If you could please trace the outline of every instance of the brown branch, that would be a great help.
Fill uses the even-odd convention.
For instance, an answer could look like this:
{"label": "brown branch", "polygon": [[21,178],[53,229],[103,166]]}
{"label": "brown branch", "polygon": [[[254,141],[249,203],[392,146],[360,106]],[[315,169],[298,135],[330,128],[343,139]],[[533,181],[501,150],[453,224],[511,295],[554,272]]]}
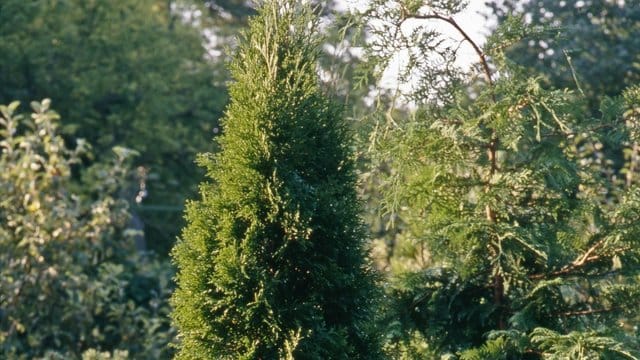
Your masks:
{"label": "brown branch", "polygon": [[424,15],[414,14],[410,14],[404,13],[401,23],[408,19],[435,19],[444,21],[448,23],[454,27],[472,47],[478,56],[485,75],[487,81],[492,88],[493,86],[493,81],[490,68],[489,68],[486,56],[480,48],[470,37],[459,25],[452,17],[448,17],[435,13]]}
{"label": "brown branch", "polygon": [[[605,238],[602,238],[594,244],[581,256],[572,262],[571,266],[576,267],[580,267],[587,263],[589,258],[591,258],[594,251],[603,244],[604,244]],[[595,257],[598,258],[598,256]]]}
{"label": "brown branch", "polygon": [[575,271],[601,258],[601,256],[597,255],[592,255],[595,250],[603,244],[605,239],[603,238],[598,241],[594,244],[583,254],[576,258],[572,263],[565,266],[559,270],[546,274],[534,274],[529,276],[530,279],[539,279],[544,278],[550,276],[559,276],[572,274]]}
{"label": "brown branch", "polygon": [[[593,255],[593,253],[599,246],[603,244],[604,240],[603,238],[589,248],[586,252],[571,263],[558,270],[548,273],[532,274],[528,276],[530,280],[535,280],[557,276],[566,276],[573,275],[575,272],[588,265],[602,259],[607,254],[597,255]],[[622,247],[615,250],[609,255],[613,256],[631,249],[631,247],[627,246],[626,247]]]}
{"label": "brown branch", "polygon": [[[452,17],[448,17],[435,13],[426,15],[410,14],[403,8],[403,16],[397,29],[408,19],[435,19],[445,21],[454,27],[473,48],[478,56],[488,84],[492,90],[494,86],[491,72],[485,54],[480,48],[460,26]],[[493,276],[493,299],[494,303],[498,309],[498,329],[506,329],[505,318],[504,289],[504,279],[498,270]],[[491,180],[498,170],[497,159],[498,138],[495,129],[491,129],[491,138],[487,148],[487,154],[490,164],[490,169],[485,192],[489,192]],[[485,208],[487,220],[490,224],[495,224],[497,219],[495,211],[487,204]],[[492,100],[496,103],[495,94],[492,94]]]}
{"label": "brown branch", "polygon": [[[544,273],[532,274],[527,277],[532,280],[536,280],[551,277],[562,276],[566,276],[571,275],[576,271],[580,269],[580,267],[576,266],[568,265],[558,270],[548,273]],[[584,263],[581,267],[586,265],[589,263]]]}

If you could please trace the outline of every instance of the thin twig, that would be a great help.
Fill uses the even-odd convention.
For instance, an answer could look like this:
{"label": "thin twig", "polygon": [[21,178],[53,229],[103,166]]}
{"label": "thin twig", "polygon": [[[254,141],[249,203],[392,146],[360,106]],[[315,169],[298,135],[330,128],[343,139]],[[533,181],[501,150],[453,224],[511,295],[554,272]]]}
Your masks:
{"label": "thin twig", "polygon": [[566,59],[571,71],[573,79],[579,91],[583,98],[587,98],[578,80],[576,71],[575,71],[571,58],[566,50],[563,50],[563,53]]}
{"label": "thin twig", "polygon": [[448,23],[454,27],[472,47],[478,56],[486,78],[487,82],[493,87],[493,81],[490,69],[484,53],[480,48],[470,37],[459,25],[452,17],[447,17],[436,13],[424,15],[416,14],[405,14],[402,19],[401,23],[408,19],[435,19],[444,21]]}

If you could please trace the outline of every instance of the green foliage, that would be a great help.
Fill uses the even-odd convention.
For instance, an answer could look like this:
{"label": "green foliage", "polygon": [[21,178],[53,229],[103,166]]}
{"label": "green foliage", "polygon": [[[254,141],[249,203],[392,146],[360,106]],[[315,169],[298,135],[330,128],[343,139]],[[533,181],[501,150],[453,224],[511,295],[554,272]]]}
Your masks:
{"label": "green foliage", "polygon": [[[527,29],[513,17],[488,41],[488,52],[478,51],[479,68],[485,80],[479,84],[474,74],[443,82],[432,75],[447,76],[450,59],[443,65],[435,61],[409,61],[402,74],[412,74],[419,79],[406,79],[419,86],[410,98],[420,105],[409,117],[395,116],[371,139],[376,161],[390,169],[382,184],[386,195],[382,210],[401,221],[402,248],[395,248],[392,270],[386,313],[389,355],[398,357],[396,350],[417,351],[413,356],[420,358],[420,347],[414,346],[417,338],[435,357],[455,353],[465,359],[578,358],[576,354],[598,354],[615,358],[637,357],[638,278],[640,274],[637,212],[640,207],[637,186],[611,183],[600,175],[601,169],[585,160],[584,149],[598,141],[631,142],[636,125],[637,89],[628,90],[626,97],[603,100],[601,116],[593,117],[582,94],[547,87],[540,76],[530,76],[502,53]],[[438,35],[421,22],[440,20],[459,27],[448,15],[459,10],[460,2],[423,1],[419,6],[393,2],[377,2],[369,13],[377,29],[386,29],[388,36],[374,41],[369,56],[381,55],[372,61],[384,65],[398,45],[409,48],[419,41],[415,48],[438,51]],[[612,206],[600,193],[602,188],[616,187],[616,206]],[[412,32],[398,29],[408,18],[420,22]],[[433,83],[433,92],[424,92],[421,84]],[[446,58],[451,53],[444,51],[435,56]],[[558,336],[539,337],[544,331]],[[485,62],[493,59],[494,72]]]}
{"label": "green foliage", "polygon": [[[89,144],[78,139],[76,149],[68,149],[59,133],[59,116],[49,109],[49,99],[33,103],[31,118],[17,113],[18,101],[0,108],[0,200],[0,357],[13,359],[52,358],[75,359],[90,348],[116,352],[115,359],[125,353],[137,358],[166,359],[170,353],[166,346],[173,338],[168,319],[169,274],[166,268],[146,257],[138,255],[133,246],[133,236],[138,235],[127,226],[130,218],[125,201],[116,197],[127,171],[129,152],[120,149],[112,164],[102,167],[102,175],[91,183],[83,184],[91,190],[92,200],[74,195],[71,177],[72,172],[82,171],[79,159],[89,151]],[[99,356],[89,352],[88,358]]]}
{"label": "green foliage", "polygon": [[551,330],[542,328],[535,328],[531,334],[532,342],[538,345],[545,353],[545,359],[553,360],[557,360],[569,358],[574,359],[638,359],[638,352],[633,353],[626,349],[623,343],[616,341],[609,337],[600,336],[595,332],[581,332],[573,331],[566,335],[560,334]]}
{"label": "green foliage", "polygon": [[[621,95],[626,87],[636,84],[640,78],[637,53],[640,48],[640,27],[638,23],[640,12],[637,2],[626,2],[599,0],[579,1],[575,0],[563,1],[536,0],[532,1],[491,1],[489,2],[500,23],[505,24],[513,16],[524,19],[528,24],[527,29],[514,39],[512,46],[506,49],[506,56],[521,67],[528,76],[540,76],[544,86],[573,89],[585,100],[583,105],[593,116],[606,118],[613,105],[620,103],[611,100]],[[575,140],[581,151],[581,157],[600,172],[599,177],[605,178],[610,184],[603,184],[600,190],[606,201],[615,203],[619,194],[616,188],[630,184],[636,176],[637,166],[632,158],[637,158],[637,144],[628,142],[622,137],[611,136],[609,127],[603,127],[598,131],[592,131],[588,140],[578,135]]]}
{"label": "green foliage", "polygon": [[116,351],[112,354],[108,352],[99,352],[94,349],[90,349],[82,354],[82,360],[124,360],[128,358],[128,353],[125,351]]}
{"label": "green foliage", "polygon": [[498,360],[517,359],[521,359],[524,354],[521,353],[514,348],[505,337],[496,337],[486,341],[481,347],[464,351],[459,358],[462,360]]}
{"label": "green foliage", "polygon": [[[198,9],[186,1],[141,0],[93,1],[78,0],[64,1],[49,0],[40,1],[4,0],[0,4],[0,77],[0,104],[17,99],[24,103],[50,96],[63,117],[62,132],[66,138],[82,137],[94,145],[96,161],[108,161],[113,146],[124,146],[138,151],[140,155],[134,160],[134,165],[143,167],[147,173],[145,190],[150,194],[143,204],[149,206],[135,209],[145,224],[149,247],[161,254],[167,254],[178,232],[183,200],[196,192],[196,178],[201,174],[191,161],[197,152],[212,150],[211,140],[227,96],[221,85],[226,77],[220,68],[207,61],[200,29],[191,22],[187,23],[180,11],[195,13]],[[130,200],[134,198],[136,189],[128,189]]]}
{"label": "green foliage", "polygon": [[231,102],[223,119],[224,133],[218,142],[222,150],[219,154],[200,156],[199,163],[207,168],[212,182],[201,185],[201,199],[189,203],[187,213],[188,225],[172,254],[178,267],[178,288],[173,296],[174,320],[180,332],[179,359],[266,359],[285,358],[308,359],[371,359],[377,357],[377,338],[371,334],[372,307],[374,299],[372,270],[367,266],[362,223],[358,220],[359,204],[355,190],[354,164],[349,146],[350,132],[340,116],[340,111],[320,90],[316,71],[319,40],[317,19],[309,8],[293,1],[270,1],[264,3],[241,40],[239,49],[230,67],[235,81],[230,86]]}
{"label": "green foliage", "polygon": [[[396,92],[401,93],[404,98],[416,102],[437,102],[441,99],[451,99],[449,88],[460,81],[462,74],[450,59],[454,58],[460,47],[456,44],[448,44],[440,33],[427,24],[437,23],[437,17],[445,18],[458,12],[465,7],[464,3],[456,0],[442,1],[433,1],[373,0],[365,14],[365,19],[369,25],[367,31],[371,34],[367,47],[369,68],[378,79],[392,63],[399,73],[398,82],[411,86],[397,87]],[[409,26],[417,20],[424,21],[423,26]],[[435,53],[439,54],[437,58],[430,56]]]}
{"label": "green foliage", "polygon": [[585,95],[592,110],[597,110],[603,98],[620,95],[624,89],[640,80],[640,69],[637,65],[640,46],[640,10],[637,1],[622,1],[594,0],[579,1],[533,0],[529,1],[513,0],[490,1],[490,3],[500,23],[513,15],[525,17],[530,26],[538,31],[529,32],[507,51],[507,56],[513,61],[526,68],[530,74],[543,76],[545,84],[558,88],[569,88],[579,90]]}

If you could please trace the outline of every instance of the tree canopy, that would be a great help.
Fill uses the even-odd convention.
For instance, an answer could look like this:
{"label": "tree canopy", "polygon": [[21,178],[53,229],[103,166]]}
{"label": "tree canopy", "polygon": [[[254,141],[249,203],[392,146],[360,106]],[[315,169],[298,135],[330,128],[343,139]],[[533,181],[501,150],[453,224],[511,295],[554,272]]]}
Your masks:
{"label": "tree canopy", "polygon": [[210,142],[226,99],[226,92],[221,85],[225,78],[221,68],[206,60],[202,34],[194,22],[184,18],[180,2],[151,0],[85,1],[41,1],[25,3],[21,0],[7,0],[0,3],[0,84],[0,104],[17,100],[27,103],[33,99],[51,98],[63,117],[62,132],[69,139],[77,137],[86,139],[95,148],[93,161],[103,161],[114,146],[124,146],[140,152],[133,165],[144,167],[147,196],[145,209],[136,209],[144,221],[150,248],[166,254],[178,232],[182,205],[188,194],[195,193],[195,178],[200,174],[192,164],[196,152],[212,150]]}

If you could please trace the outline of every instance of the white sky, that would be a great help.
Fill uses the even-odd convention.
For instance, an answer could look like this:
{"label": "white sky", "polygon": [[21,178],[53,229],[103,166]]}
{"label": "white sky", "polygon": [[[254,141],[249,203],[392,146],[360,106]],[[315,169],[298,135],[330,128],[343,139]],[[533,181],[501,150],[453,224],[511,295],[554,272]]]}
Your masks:
{"label": "white sky", "polygon": [[[469,0],[467,8],[462,12],[453,17],[465,32],[481,47],[484,43],[490,27],[492,24],[487,22],[482,14],[489,13],[489,9],[485,4],[485,0]],[[443,34],[451,38],[453,42],[458,43],[462,40],[462,36],[449,24],[442,21],[435,20],[431,22],[436,29]],[[471,46],[465,41],[460,49],[459,66],[466,66],[477,61],[477,56]],[[363,11],[367,5],[367,0],[344,0],[337,4],[338,10],[358,9]]]}
{"label": "white sky", "polygon": [[[405,25],[408,33],[413,26],[422,26],[434,29],[450,40],[450,44],[444,44],[445,46],[450,45],[456,46],[460,44],[456,59],[456,65],[460,67],[464,70],[468,70],[470,66],[478,63],[479,59],[477,54],[469,42],[463,40],[463,36],[450,24],[440,20],[435,19],[431,20],[408,20]],[[484,4],[485,0],[470,0],[467,7],[464,11],[453,16],[456,22],[479,47],[484,45],[486,37],[489,33],[489,28],[493,25],[484,18],[483,14],[489,13],[489,9]],[[397,75],[401,68],[405,66],[407,54],[398,53],[397,58],[390,63],[379,84],[382,88],[394,89],[398,87]],[[361,0],[344,0],[347,2],[351,2],[351,6],[364,6],[365,1]],[[401,92],[411,92],[411,82],[400,85]]]}
{"label": "white sky", "polygon": [[[453,17],[460,26],[478,46],[482,47],[489,32],[489,28],[492,24],[487,22],[482,14],[488,13],[488,9],[484,4],[485,0],[470,0],[467,9],[463,12]],[[460,50],[460,55],[458,59],[458,65],[463,66],[467,66],[478,61],[477,55],[467,41],[465,41]],[[449,24],[441,22],[437,25],[440,31],[458,42],[462,40],[462,36]]]}

